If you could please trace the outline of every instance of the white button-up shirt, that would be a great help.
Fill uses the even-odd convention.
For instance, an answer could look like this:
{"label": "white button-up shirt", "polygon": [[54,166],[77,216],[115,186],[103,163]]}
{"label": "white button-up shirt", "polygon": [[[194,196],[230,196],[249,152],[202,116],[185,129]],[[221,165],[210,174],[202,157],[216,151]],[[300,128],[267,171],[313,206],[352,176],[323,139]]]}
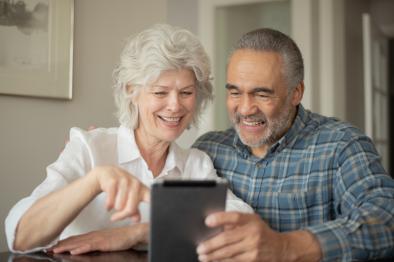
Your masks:
{"label": "white button-up shirt", "polygon": [[[203,152],[196,149],[182,149],[175,142],[171,143],[166,161],[162,172],[155,178],[142,157],[135,141],[134,132],[124,126],[117,128],[101,128],[90,131],[74,128],[70,129],[70,141],[56,161],[47,167],[47,177],[39,186],[35,188],[31,195],[19,201],[10,211],[5,221],[7,242],[10,250],[14,251],[13,246],[16,228],[22,216],[38,199],[69,184],[73,181],[87,174],[93,167],[105,165],[118,166],[132,174],[148,187],[157,179],[165,178],[208,179],[216,179],[217,175],[209,156]],[[105,208],[105,193],[101,193],[95,197],[50,245],[29,250],[29,252],[45,249],[68,237],[102,229],[125,226],[132,224],[130,219],[114,222],[110,220],[112,212],[107,212]],[[227,195],[226,210],[235,210],[243,212],[253,212],[252,208],[236,197],[229,191]],[[141,215],[141,222],[149,222],[149,205],[142,202],[139,207]],[[45,224],[43,227],[36,230],[45,230]]]}

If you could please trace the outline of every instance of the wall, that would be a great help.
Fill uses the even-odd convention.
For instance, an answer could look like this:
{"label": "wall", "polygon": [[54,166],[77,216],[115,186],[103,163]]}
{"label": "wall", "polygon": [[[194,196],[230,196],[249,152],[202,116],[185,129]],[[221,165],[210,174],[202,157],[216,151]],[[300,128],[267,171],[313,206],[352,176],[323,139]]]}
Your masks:
{"label": "wall", "polygon": [[[56,159],[63,147],[69,128],[73,126],[87,127],[92,124],[105,127],[117,125],[117,120],[113,117],[114,107],[111,88],[111,73],[118,60],[123,41],[128,35],[135,33],[155,23],[166,21],[167,5],[166,0],[120,0],[114,1],[98,0],[75,1],[74,58],[73,100],[69,101],[22,97],[4,96],[0,94],[0,165],[1,169],[0,198],[0,222],[4,220],[10,208],[20,199],[30,193],[34,186],[44,179],[45,173],[45,167]],[[4,227],[0,228],[0,251],[7,250],[4,233]]]}
{"label": "wall", "polygon": [[[186,29],[190,31],[195,34],[199,33],[198,32],[198,1],[194,0],[167,0],[167,22],[172,25],[181,27]],[[194,125],[189,129],[184,131],[182,135],[177,139],[177,143],[181,146],[185,148],[190,147],[199,135],[199,131]],[[193,12],[187,12],[184,10],[193,10]]]}
{"label": "wall", "polygon": [[363,53],[362,30],[362,13],[369,11],[369,1],[347,0],[345,3],[345,8],[346,14],[345,18],[346,56],[346,90],[348,99],[346,105],[346,119],[353,124],[364,130],[364,117],[365,113],[364,108],[364,93],[363,70]]}
{"label": "wall", "polygon": [[[192,33],[197,34],[198,32],[198,1],[194,0],[167,0],[167,22],[172,25],[179,26],[191,31]],[[189,12],[185,10],[190,10]]]}

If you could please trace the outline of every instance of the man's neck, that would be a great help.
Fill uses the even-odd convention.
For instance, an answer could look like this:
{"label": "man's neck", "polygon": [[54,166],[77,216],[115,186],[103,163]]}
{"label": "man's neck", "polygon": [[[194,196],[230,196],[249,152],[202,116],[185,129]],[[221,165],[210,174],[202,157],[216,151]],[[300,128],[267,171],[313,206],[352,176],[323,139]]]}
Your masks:
{"label": "man's neck", "polygon": [[257,147],[251,147],[251,151],[253,155],[259,158],[264,158],[266,155],[268,151],[268,150],[271,146],[272,145],[265,144],[264,145]]}

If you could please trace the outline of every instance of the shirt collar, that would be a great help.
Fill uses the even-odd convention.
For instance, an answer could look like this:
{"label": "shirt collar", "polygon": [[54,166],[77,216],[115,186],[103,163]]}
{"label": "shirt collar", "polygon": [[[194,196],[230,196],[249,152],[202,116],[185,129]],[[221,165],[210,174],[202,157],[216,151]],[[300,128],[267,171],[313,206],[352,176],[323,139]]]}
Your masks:
{"label": "shirt collar", "polygon": [[280,151],[292,142],[302,131],[305,127],[309,117],[309,111],[305,110],[305,108],[301,105],[303,104],[299,104],[297,108],[297,113],[293,123],[290,128],[281,139],[280,139],[270,148],[269,152],[278,152]]}
{"label": "shirt collar", "polygon": [[[267,155],[270,153],[278,152],[288,145],[303,129],[306,125],[306,123],[309,117],[309,111],[305,110],[301,103],[297,108],[297,113],[292,125],[288,131],[278,141],[272,145],[268,151]],[[238,154],[239,154],[244,158],[249,158],[252,154],[250,148],[244,144],[242,142],[237,134],[236,134],[233,141],[233,145]]]}
{"label": "shirt collar", "polygon": [[243,143],[239,137],[239,136],[235,129],[233,127],[233,132],[235,133],[233,141],[233,146],[239,155],[241,155],[244,159],[248,158],[251,154],[250,148],[244,144]]}
{"label": "shirt collar", "polygon": [[163,173],[167,172],[176,168],[180,171],[181,174],[183,174],[185,164],[187,155],[174,141],[170,145],[169,150],[164,168],[163,169]]}
{"label": "shirt collar", "polygon": [[[138,147],[135,140],[135,136],[133,131],[126,127],[121,125],[118,130],[118,139],[117,143],[118,153],[118,160],[119,164],[123,164],[137,159],[143,159],[141,155]],[[183,173],[186,160],[186,155],[180,147],[173,141],[170,145],[169,150],[165,164],[163,169],[163,173],[173,170],[174,168],[178,168],[181,173]]]}
{"label": "shirt collar", "polygon": [[121,125],[118,130],[118,139],[117,143],[118,153],[118,160],[119,164],[121,164],[132,161],[139,158],[142,158],[139,150],[135,140],[134,132],[122,125]]}

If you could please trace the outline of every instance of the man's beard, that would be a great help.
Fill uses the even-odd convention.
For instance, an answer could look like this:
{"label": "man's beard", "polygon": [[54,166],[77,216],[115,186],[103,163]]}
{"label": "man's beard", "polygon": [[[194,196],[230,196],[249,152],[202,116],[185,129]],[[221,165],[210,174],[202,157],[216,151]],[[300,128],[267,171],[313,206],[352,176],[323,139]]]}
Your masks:
{"label": "man's beard", "polygon": [[[243,144],[253,148],[255,147],[259,147],[263,145],[271,145],[278,141],[285,132],[289,127],[293,119],[293,111],[290,103],[286,100],[286,105],[280,112],[279,116],[274,119],[268,119],[262,111],[252,115],[244,116],[236,112],[235,115],[232,119],[235,129]],[[266,125],[263,135],[259,137],[255,137],[247,138],[242,136],[239,126],[240,123],[243,119],[251,121],[262,122]]]}

